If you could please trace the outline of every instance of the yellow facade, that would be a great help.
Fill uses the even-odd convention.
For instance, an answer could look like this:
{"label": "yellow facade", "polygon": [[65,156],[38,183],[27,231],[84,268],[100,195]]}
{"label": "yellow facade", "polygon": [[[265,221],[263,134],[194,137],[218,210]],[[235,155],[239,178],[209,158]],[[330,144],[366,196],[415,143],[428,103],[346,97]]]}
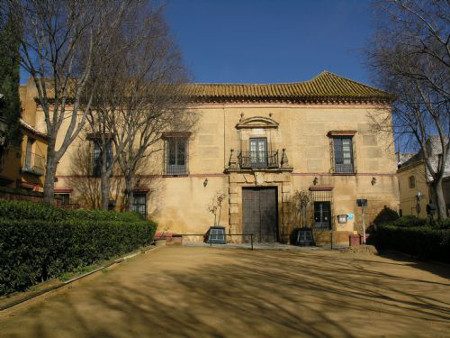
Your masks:
{"label": "yellow facade", "polygon": [[[393,135],[377,134],[371,126],[374,116],[389,116],[389,105],[373,99],[374,91],[368,87],[352,82],[350,88],[357,96],[349,98],[349,93],[335,93],[303,99],[304,93],[296,93],[298,100],[268,97],[279,90],[268,85],[258,91],[249,85],[227,87],[223,85],[202,85],[211,91],[206,98],[197,93],[198,89],[194,84],[194,95],[203,99],[194,101],[189,108],[200,120],[188,138],[182,172],[172,172],[171,158],[172,134],[155,147],[163,150],[145,161],[136,184],[138,190],[146,194],[146,214],[158,222],[160,232],[191,234],[205,233],[215,220],[209,209],[216,195],[225,194],[225,199],[220,210],[220,222],[230,234],[248,233],[249,215],[248,206],[255,207],[251,192],[274,191],[276,200],[266,208],[275,208],[274,230],[278,241],[287,242],[294,228],[302,224],[315,226],[317,216],[331,230],[344,233],[361,232],[361,209],[356,204],[356,199],[367,199],[366,224],[370,223],[384,206],[399,210],[399,192],[393,143]],[[90,143],[85,134],[81,134],[60,161],[57,171],[56,191],[68,193],[73,203],[78,203],[87,191],[80,191],[80,185],[74,183],[74,178],[84,179],[74,171],[76,157]],[[336,139],[351,139],[352,168],[349,173],[337,170]],[[309,202],[305,209],[306,221],[300,221],[294,197],[297,191],[309,195]],[[246,159],[253,163],[254,147],[264,147],[264,166],[245,165]],[[238,91],[255,96],[250,99],[239,97],[230,99],[230,94],[216,91],[233,90],[232,97]],[[43,113],[38,107],[36,125],[43,129]],[[113,189],[111,199],[123,195],[123,186]],[[298,88],[306,92],[313,80]],[[260,204],[267,202],[258,197]],[[261,223],[264,217],[260,208]]]}
{"label": "yellow facade", "polygon": [[0,166],[0,181],[2,186],[40,192],[43,192],[43,187],[45,172],[45,165],[47,150],[47,139],[43,131],[36,128],[36,114],[38,114],[37,106],[34,99],[35,93],[31,82],[26,86],[21,86],[20,93],[22,108],[21,124],[23,136],[20,147],[10,147],[8,148]]}
{"label": "yellow facade", "polygon": [[398,176],[400,196],[400,209],[402,215],[411,215],[424,218],[427,217],[426,206],[431,199],[429,187],[426,178],[426,169],[424,161],[421,160],[401,168],[398,171]]}

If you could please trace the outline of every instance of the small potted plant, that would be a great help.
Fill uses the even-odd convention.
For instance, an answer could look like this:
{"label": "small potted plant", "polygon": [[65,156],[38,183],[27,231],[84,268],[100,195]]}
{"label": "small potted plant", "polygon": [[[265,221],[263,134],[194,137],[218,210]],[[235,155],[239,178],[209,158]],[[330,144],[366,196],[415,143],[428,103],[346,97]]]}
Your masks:
{"label": "small potted plant", "polygon": [[208,207],[208,211],[214,215],[214,225],[210,227],[206,234],[204,239],[206,243],[226,244],[226,240],[225,227],[220,225],[220,221],[222,206],[224,200],[226,195],[223,193],[217,192],[212,200],[211,204]]}
{"label": "small potted plant", "polygon": [[154,237],[154,242],[155,246],[159,247],[162,246],[166,246],[167,242],[167,237],[171,237],[167,234],[166,235],[167,227],[165,227],[162,233],[156,233]]}

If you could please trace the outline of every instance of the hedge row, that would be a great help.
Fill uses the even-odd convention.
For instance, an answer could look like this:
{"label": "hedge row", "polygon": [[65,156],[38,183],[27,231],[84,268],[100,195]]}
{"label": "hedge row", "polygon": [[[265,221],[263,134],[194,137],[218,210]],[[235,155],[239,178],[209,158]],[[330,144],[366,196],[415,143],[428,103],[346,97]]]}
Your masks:
{"label": "hedge row", "polygon": [[425,226],[414,227],[383,224],[377,226],[377,230],[373,237],[373,243],[380,249],[391,249],[401,251],[415,256],[421,259],[429,259],[450,262],[450,229],[435,229]]}
{"label": "hedge row", "polygon": [[111,211],[95,210],[86,210],[80,209],[76,210],[72,210],[54,207],[44,203],[29,202],[23,201],[16,201],[0,200],[0,217],[5,219],[22,220],[41,220],[58,221],[74,219],[96,220],[113,221],[142,221],[142,217],[138,213],[130,212],[126,212],[120,213]]}
{"label": "hedge row", "polygon": [[156,224],[141,218],[138,214],[95,211],[78,211],[66,210],[31,202],[6,201],[0,201],[0,295],[23,290],[35,284],[85,266],[129,252],[151,243],[156,229]]}

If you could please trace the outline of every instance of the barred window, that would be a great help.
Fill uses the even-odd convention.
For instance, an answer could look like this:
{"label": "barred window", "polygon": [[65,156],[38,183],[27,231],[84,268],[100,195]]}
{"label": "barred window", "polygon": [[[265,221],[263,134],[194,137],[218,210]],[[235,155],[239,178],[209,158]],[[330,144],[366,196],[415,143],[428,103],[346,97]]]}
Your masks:
{"label": "barred window", "polygon": [[[94,140],[93,143],[93,160],[92,164],[93,166],[92,173],[94,177],[100,177],[101,175],[101,168],[102,164],[101,160],[102,156],[102,151],[100,143],[102,141],[98,140]],[[112,143],[109,139],[106,144],[106,165],[108,169],[112,164],[113,157],[112,154]]]}
{"label": "barred window", "polygon": [[187,138],[180,138],[174,137],[167,139],[166,150],[166,164],[165,173],[169,175],[178,175],[187,174],[187,156],[188,142]]}
{"label": "barred window", "polygon": [[137,212],[142,215],[143,218],[147,218],[147,210],[146,206],[147,202],[147,197],[145,193],[141,194],[134,193],[133,199],[133,211]]}
{"label": "barred window", "polygon": [[333,137],[334,161],[334,173],[354,173],[353,145],[351,137],[346,136],[344,137]]}

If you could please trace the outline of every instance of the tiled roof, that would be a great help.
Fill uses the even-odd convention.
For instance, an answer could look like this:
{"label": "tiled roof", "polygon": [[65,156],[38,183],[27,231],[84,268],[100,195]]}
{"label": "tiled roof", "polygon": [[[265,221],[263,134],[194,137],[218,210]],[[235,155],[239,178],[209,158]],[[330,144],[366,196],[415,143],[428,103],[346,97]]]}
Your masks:
{"label": "tiled roof", "polygon": [[42,138],[47,139],[48,136],[44,133],[38,130],[34,127],[29,124],[21,118],[20,121],[22,127],[26,130],[37,136],[42,137]]}
{"label": "tiled roof", "polygon": [[265,84],[190,84],[186,85],[186,95],[195,100],[204,101],[308,101],[328,101],[332,100],[367,101],[388,101],[392,100],[392,96],[388,93],[337,75],[326,71],[324,71],[314,78],[308,81],[293,83]]}

